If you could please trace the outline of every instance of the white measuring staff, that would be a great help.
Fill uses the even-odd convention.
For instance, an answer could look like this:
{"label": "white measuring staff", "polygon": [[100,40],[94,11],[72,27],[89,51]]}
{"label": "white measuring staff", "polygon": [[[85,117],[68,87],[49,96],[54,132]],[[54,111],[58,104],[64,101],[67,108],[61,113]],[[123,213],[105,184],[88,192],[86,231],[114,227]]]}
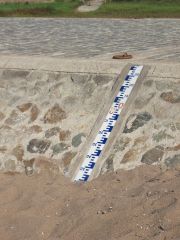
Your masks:
{"label": "white measuring staff", "polygon": [[138,78],[143,68],[143,66],[135,65],[130,68],[130,69],[122,84],[118,93],[115,98],[111,107],[102,125],[99,130],[99,131],[92,144],[81,166],[74,179],[74,181],[87,181],[90,176],[101,153],[106,144],[109,137],[125,104]]}

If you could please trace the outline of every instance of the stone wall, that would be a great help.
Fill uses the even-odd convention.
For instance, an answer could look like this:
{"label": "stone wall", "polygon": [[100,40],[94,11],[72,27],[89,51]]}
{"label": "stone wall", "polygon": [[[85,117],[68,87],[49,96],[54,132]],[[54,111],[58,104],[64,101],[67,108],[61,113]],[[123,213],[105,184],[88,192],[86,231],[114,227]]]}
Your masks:
{"label": "stone wall", "polygon": [[71,161],[75,156],[88,135],[99,113],[105,99],[114,81],[114,75],[78,74],[70,74],[55,72],[32,70],[14,70],[8,69],[0,71],[0,170],[7,171],[26,172],[26,174],[31,174],[35,171],[39,171],[44,164],[49,164],[53,166],[57,166],[59,170],[65,173],[68,171],[68,167]]}

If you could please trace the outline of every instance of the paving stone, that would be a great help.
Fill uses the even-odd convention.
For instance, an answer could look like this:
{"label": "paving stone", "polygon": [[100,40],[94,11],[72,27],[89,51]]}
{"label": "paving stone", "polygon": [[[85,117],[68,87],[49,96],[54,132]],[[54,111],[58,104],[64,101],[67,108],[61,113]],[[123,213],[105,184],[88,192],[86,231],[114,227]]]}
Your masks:
{"label": "paving stone", "polygon": [[69,146],[67,144],[63,143],[58,143],[51,147],[52,151],[53,149],[53,155],[56,155],[63,152],[69,148]]}
{"label": "paving stone", "polygon": [[[179,45],[180,25],[180,19],[129,19],[124,21],[124,19],[103,19],[103,22],[99,19],[72,19],[26,18],[0,18],[0,40],[0,52],[6,54],[14,54],[39,55],[41,54],[46,55],[66,57],[81,57],[86,58],[101,55],[108,53],[115,53],[124,52],[127,48],[129,51],[140,50],[146,51],[151,49],[163,47],[168,45],[175,46]],[[163,60],[169,58],[178,61],[180,60],[180,54],[177,53],[177,46],[168,56],[166,53],[167,49],[161,57]],[[152,58],[158,58],[157,53]],[[109,40],[109,36],[113,36],[110,41]],[[13,31],[9,31],[9,29],[13,29]],[[18,77],[22,74],[18,73]]]}
{"label": "paving stone", "polygon": [[54,127],[52,128],[51,128],[47,130],[46,129],[45,136],[46,138],[50,138],[50,137],[58,135],[59,131],[60,133],[60,128],[58,127]]}
{"label": "paving stone", "polygon": [[66,118],[66,114],[64,110],[57,104],[55,104],[52,108],[48,110],[44,117],[44,123],[48,123],[52,124],[57,123],[61,121]]}
{"label": "paving stone", "polygon": [[141,162],[146,164],[149,165],[153,164],[153,163],[161,161],[164,154],[164,152],[160,149],[158,147],[154,147],[156,148],[153,148],[149,150],[145,153],[144,153],[142,157]]}
{"label": "paving stone", "polygon": [[144,112],[136,114],[131,114],[128,118],[126,122],[125,127],[123,131],[125,133],[130,133],[134,131],[140,127],[144,126],[146,123],[152,119],[152,116],[147,112]]}
{"label": "paving stone", "polygon": [[73,137],[72,141],[72,145],[75,147],[78,147],[82,142],[82,138],[86,136],[84,133],[79,133],[81,134],[77,134],[77,135]]}
{"label": "paving stone", "polygon": [[175,156],[171,157],[166,158],[164,162],[166,166],[171,168],[172,166],[172,168],[177,167],[179,168],[180,166],[180,154],[176,154],[178,155],[173,155]]}
{"label": "paving stone", "polygon": [[27,147],[27,151],[29,151],[31,153],[41,153],[39,154],[45,153],[48,149],[51,143],[49,140],[37,139],[34,139],[30,140],[30,141]]}

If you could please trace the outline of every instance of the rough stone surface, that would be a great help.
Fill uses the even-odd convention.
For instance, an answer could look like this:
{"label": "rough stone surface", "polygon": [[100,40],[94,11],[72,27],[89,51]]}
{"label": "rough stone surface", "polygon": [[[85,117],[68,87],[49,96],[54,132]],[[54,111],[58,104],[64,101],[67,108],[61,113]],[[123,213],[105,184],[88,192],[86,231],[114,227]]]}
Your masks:
{"label": "rough stone surface", "polygon": [[82,142],[82,138],[86,136],[85,135],[84,133],[81,133],[73,137],[72,141],[72,145],[75,147],[78,147]]}
{"label": "rough stone surface", "polygon": [[49,140],[37,139],[34,139],[30,140],[30,141],[27,147],[27,151],[31,152],[32,153],[41,153],[39,154],[45,153],[48,149],[51,143]]}
{"label": "rough stone surface", "polygon": [[125,133],[130,133],[134,131],[140,127],[141,127],[147,123],[148,121],[152,119],[152,116],[147,112],[141,112],[143,113],[134,114],[130,115],[127,120],[125,126],[124,130],[122,131]]}
{"label": "rough stone surface", "polygon": [[161,161],[162,157],[163,157],[164,153],[162,150],[157,147],[153,148],[147,151],[142,157],[141,162],[146,164],[150,165],[157,162]]}
{"label": "rough stone surface", "polygon": [[67,144],[63,143],[57,143],[57,144],[51,147],[51,148],[53,151],[53,155],[56,155],[63,152],[68,149],[69,146]]}
{"label": "rough stone surface", "polygon": [[57,104],[55,104],[52,108],[48,110],[44,117],[44,123],[48,123],[52,124],[57,123],[61,121],[66,118],[66,114],[64,110]]}
{"label": "rough stone surface", "polygon": [[60,128],[58,127],[54,127],[50,129],[49,129],[45,132],[45,136],[46,138],[50,138],[50,137],[58,135],[59,131],[60,133]]}
{"label": "rough stone surface", "polygon": [[177,167],[179,168],[180,166],[180,154],[176,154],[178,155],[174,155],[173,157],[168,157],[170,158],[165,159],[165,163],[167,167],[174,167],[172,168]]}

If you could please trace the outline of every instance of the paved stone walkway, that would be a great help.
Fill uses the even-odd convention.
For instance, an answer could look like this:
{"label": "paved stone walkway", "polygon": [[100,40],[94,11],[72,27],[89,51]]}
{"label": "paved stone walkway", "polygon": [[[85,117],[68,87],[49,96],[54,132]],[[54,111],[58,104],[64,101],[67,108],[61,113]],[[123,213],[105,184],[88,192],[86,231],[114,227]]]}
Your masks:
{"label": "paved stone walkway", "polygon": [[133,20],[91,19],[68,19],[18,18],[0,18],[0,54],[14,54],[45,55],[67,57],[85,57],[85,58],[103,55],[109,53],[125,51],[148,51],[152,49],[164,49],[162,54],[155,51],[156,58],[172,58],[180,60],[180,45],[179,41],[180,37],[180,20],[176,19],[149,19]]}

